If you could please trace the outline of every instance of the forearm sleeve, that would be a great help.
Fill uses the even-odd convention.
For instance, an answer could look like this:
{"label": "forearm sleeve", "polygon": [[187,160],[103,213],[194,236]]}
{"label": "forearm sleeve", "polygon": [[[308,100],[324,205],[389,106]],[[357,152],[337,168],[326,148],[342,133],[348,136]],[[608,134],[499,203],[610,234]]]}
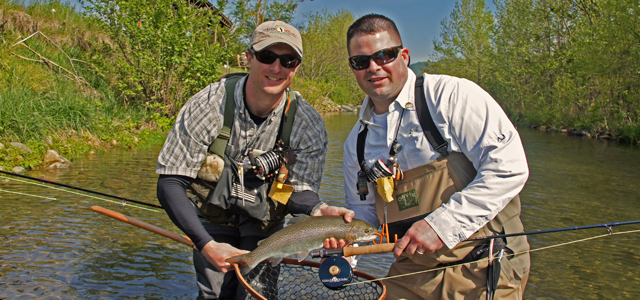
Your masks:
{"label": "forearm sleeve", "polygon": [[316,207],[323,203],[319,199],[318,194],[310,190],[304,190],[306,191],[296,192],[292,193],[288,203],[288,209],[289,213],[294,214],[301,214],[310,215]]}
{"label": "forearm sleeve", "polygon": [[160,175],[157,185],[157,196],[159,201],[174,224],[184,232],[193,242],[200,251],[207,243],[213,239],[207,232],[201,223],[191,201],[187,196],[185,191],[190,183],[191,179],[185,176],[171,175]]}

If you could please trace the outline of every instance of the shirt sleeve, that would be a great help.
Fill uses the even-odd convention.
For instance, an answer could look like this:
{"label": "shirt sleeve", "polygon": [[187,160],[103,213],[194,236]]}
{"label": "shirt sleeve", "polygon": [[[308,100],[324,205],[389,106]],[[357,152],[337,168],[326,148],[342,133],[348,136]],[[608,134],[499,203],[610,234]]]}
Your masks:
{"label": "shirt sleeve", "polygon": [[289,170],[290,181],[294,188],[294,192],[299,192],[307,190],[311,190],[317,194],[320,188],[322,174],[325,162],[328,143],[328,139],[326,129],[322,117],[307,103],[298,95],[298,106],[296,112],[290,140],[290,145],[296,156],[296,161]]}
{"label": "shirt sleeve", "polygon": [[307,190],[307,191],[298,192],[294,192],[289,199],[288,206],[288,212],[292,214],[301,214],[310,215],[322,203],[319,198],[318,194],[312,191]]}
{"label": "shirt sleeve", "polygon": [[358,122],[353,129],[346,140],[344,146],[343,162],[344,182],[345,196],[347,207],[355,212],[354,218],[362,220],[377,228],[379,227],[380,223],[376,211],[374,194],[376,191],[371,183],[368,183],[369,192],[365,200],[361,200],[356,186],[358,173],[360,169],[357,159],[357,136],[360,130],[361,126]]}
{"label": "shirt sleeve", "polygon": [[449,124],[444,127],[445,135],[450,137],[450,146],[453,151],[459,151],[465,154],[473,164],[478,173],[471,183],[461,191],[452,195],[451,199],[425,218],[448,247],[453,248],[457,244],[467,238],[491,220],[522,190],[529,174],[525,153],[518,132],[497,102],[485,91],[474,83],[467,80],[458,79],[445,82],[443,80],[434,86],[433,90],[439,91],[435,101],[427,101],[431,111],[435,111],[434,119],[436,123]]}
{"label": "shirt sleeve", "polygon": [[201,250],[207,243],[213,239],[207,232],[200,221],[193,205],[191,201],[186,194],[186,189],[190,182],[189,177],[170,175],[160,175],[157,184],[157,196],[159,201],[174,224],[184,232],[193,242],[197,249]]}
{"label": "shirt sleeve", "polygon": [[166,175],[180,175],[195,178],[197,173],[206,157],[208,148],[218,134],[222,125],[224,112],[221,102],[225,95],[224,80],[208,86],[193,96],[181,109],[159,155],[156,169],[156,173]]}

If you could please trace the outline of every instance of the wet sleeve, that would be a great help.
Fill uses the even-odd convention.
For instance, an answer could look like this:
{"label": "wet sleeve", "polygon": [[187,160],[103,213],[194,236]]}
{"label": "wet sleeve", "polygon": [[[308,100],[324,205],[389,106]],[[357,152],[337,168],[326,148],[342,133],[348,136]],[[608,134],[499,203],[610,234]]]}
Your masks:
{"label": "wet sleeve", "polygon": [[288,209],[289,213],[294,214],[301,214],[310,215],[316,207],[322,204],[317,193],[309,190],[304,191],[292,193],[288,203]]}
{"label": "wet sleeve", "polygon": [[200,221],[192,203],[186,194],[186,189],[191,181],[190,177],[174,175],[160,175],[157,185],[157,194],[159,201],[174,224],[184,232],[193,242],[200,251],[207,243],[213,239],[207,232]]}

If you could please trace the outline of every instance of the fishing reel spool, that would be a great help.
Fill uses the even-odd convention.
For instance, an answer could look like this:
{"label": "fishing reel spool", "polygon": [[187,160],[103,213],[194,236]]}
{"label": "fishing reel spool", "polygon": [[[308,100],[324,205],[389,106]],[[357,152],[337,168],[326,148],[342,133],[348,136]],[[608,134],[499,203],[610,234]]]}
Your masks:
{"label": "fishing reel spool", "polygon": [[341,256],[337,255],[333,255],[323,261],[320,266],[318,272],[320,281],[328,288],[334,290],[339,290],[344,288],[346,284],[350,283],[352,281],[354,273],[350,263],[346,259]]}
{"label": "fishing reel spool", "polygon": [[356,186],[358,195],[360,196],[360,200],[364,201],[369,192],[368,187],[368,182],[375,183],[378,178],[391,177],[395,180],[400,180],[404,179],[404,173],[398,165],[397,158],[391,155],[390,158],[384,163],[382,159],[378,159],[371,167],[366,166],[364,163],[360,171],[358,172]]}
{"label": "fishing reel spool", "polygon": [[256,177],[262,180],[265,180],[270,177],[278,175],[281,169],[284,164],[291,164],[295,162],[295,155],[291,149],[280,140],[278,140],[273,150],[264,153],[260,155],[254,155],[253,149],[247,149],[245,155],[245,164],[249,164],[248,169],[252,169],[255,173]]}

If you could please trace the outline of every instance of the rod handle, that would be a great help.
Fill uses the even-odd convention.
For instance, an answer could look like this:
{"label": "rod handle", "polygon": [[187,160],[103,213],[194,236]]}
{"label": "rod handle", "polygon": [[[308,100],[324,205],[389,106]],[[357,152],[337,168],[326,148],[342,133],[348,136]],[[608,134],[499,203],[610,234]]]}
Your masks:
{"label": "rod handle", "polygon": [[386,243],[382,244],[378,244],[370,245],[359,247],[346,247],[342,249],[331,250],[327,249],[321,249],[310,251],[311,257],[316,258],[320,257],[321,258],[329,257],[335,255],[343,256],[345,257],[357,255],[374,254],[392,252],[395,246],[395,243]]}
{"label": "rod handle", "polygon": [[395,246],[395,243],[384,243],[380,244],[369,245],[360,247],[347,247],[343,248],[344,256],[346,257],[356,255],[374,254],[392,252]]}

